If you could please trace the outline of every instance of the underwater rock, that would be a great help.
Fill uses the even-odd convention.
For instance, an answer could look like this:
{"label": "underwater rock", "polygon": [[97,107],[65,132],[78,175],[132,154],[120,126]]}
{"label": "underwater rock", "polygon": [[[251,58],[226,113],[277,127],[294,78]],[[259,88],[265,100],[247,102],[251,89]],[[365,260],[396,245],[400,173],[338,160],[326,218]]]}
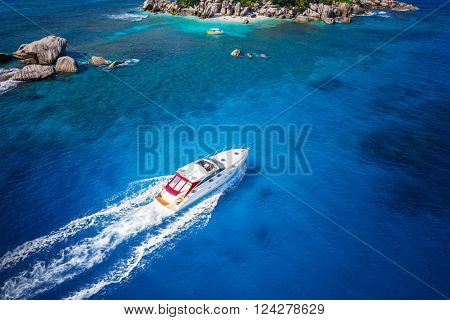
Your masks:
{"label": "underwater rock", "polygon": [[51,76],[55,73],[55,69],[51,66],[47,66],[39,65],[33,64],[35,65],[29,65],[16,72],[11,79],[14,80],[23,81],[34,80],[38,80],[47,78]]}
{"label": "underwater rock", "polygon": [[58,59],[55,67],[56,71],[61,72],[77,72],[78,70],[76,61],[72,58],[68,56],[64,56],[59,58]]}
{"label": "underwater rock", "polygon": [[48,36],[44,38],[33,42],[28,44],[23,44],[12,54],[14,58],[21,60],[22,63],[27,64],[36,64],[47,65],[55,63],[55,62],[60,55],[64,54],[67,44],[67,40],[63,38],[55,36]]}

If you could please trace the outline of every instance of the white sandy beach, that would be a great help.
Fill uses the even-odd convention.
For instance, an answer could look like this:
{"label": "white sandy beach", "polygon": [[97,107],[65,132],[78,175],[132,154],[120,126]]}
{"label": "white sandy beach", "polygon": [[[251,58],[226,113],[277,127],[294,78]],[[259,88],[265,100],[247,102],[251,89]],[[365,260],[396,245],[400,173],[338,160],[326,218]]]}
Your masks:
{"label": "white sandy beach", "polygon": [[219,13],[214,16],[214,17],[208,19],[211,21],[230,22],[237,23],[241,23],[242,25],[246,19],[249,20],[249,24],[258,21],[264,20],[270,18],[263,16],[257,16],[254,18],[249,17],[233,16],[223,16]]}

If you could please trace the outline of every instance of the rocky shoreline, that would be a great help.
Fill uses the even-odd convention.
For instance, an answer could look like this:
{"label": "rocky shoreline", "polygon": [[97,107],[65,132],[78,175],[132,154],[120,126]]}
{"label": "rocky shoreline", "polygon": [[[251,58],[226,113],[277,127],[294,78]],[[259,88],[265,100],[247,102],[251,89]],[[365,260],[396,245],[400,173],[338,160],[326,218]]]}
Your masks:
{"label": "rocky shoreline", "polygon": [[294,19],[298,22],[323,21],[329,24],[339,22],[350,23],[352,15],[368,14],[370,10],[385,9],[389,9],[399,11],[413,11],[418,9],[413,5],[393,0],[350,0],[330,2],[331,4],[320,3],[320,1],[311,1],[305,10],[290,6],[282,6],[274,4],[268,0],[255,1],[248,6],[243,6],[238,0],[200,0],[197,5],[189,6],[185,6],[176,1],[166,0],[147,0],[142,4],[141,9],[155,13],[169,13],[173,15],[192,16],[196,16],[203,19],[221,16],[242,17],[246,18],[243,23],[249,23],[251,18],[264,17],[269,17],[283,19]]}
{"label": "rocky shoreline", "polygon": [[21,69],[15,68],[5,69],[1,69],[0,74],[0,80],[3,81],[11,80],[16,81],[27,81],[45,79],[52,76],[57,72],[77,72],[77,62],[72,58],[64,54],[67,46],[67,39],[51,35],[30,43],[21,45],[16,51],[11,54],[2,54],[4,58],[2,62],[8,62],[14,58],[22,62],[25,66]]}
{"label": "rocky shoreline", "polygon": [[[4,81],[31,81],[45,79],[53,76],[57,73],[73,73],[78,72],[78,65],[75,59],[66,55],[67,39],[52,35],[32,42],[28,44],[22,44],[13,54],[0,53],[0,63],[7,63],[14,59],[18,60],[25,65],[23,68],[0,68],[0,87]],[[128,64],[128,60],[110,61],[102,57],[92,56],[91,61],[81,63],[100,66],[104,66],[109,70],[121,65]]]}
{"label": "rocky shoreline", "polygon": [[[412,5],[392,0],[342,0],[338,1],[325,0],[305,0],[307,4],[302,10],[292,6],[286,7],[272,4],[271,0],[240,0],[250,5],[245,7],[237,0],[187,0],[189,2],[169,0],[146,0],[140,9],[156,13],[163,12],[175,15],[196,16],[200,18],[229,17],[235,20],[237,16],[244,23],[249,23],[252,18],[269,17],[283,19],[294,19],[299,22],[320,21],[330,24],[337,22],[350,23],[353,15],[368,14],[370,10],[387,9],[402,11],[412,11],[418,9]],[[25,66],[21,68],[0,69],[0,88],[5,81],[28,81],[46,79],[58,73],[73,73],[78,71],[77,61],[73,58],[66,55],[67,39],[52,35],[27,44],[22,44],[13,54],[0,53],[0,63],[7,63],[14,59],[21,61]],[[118,66],[129,64],[129,60],[110,61],[102,57],[92,56],[89,62],[81,63],[100,66],[104,66],[107,71]],[[241,56],[241,52],[236,49],[230,54],[235,57]],[[198,4],[183,7],[182,3]],[[252,54],[247,54],[247,58],[252,58]],[[328,1],[329,5],[320,2],[322,1]],[[267,58],[263,53],[260,57]]]}

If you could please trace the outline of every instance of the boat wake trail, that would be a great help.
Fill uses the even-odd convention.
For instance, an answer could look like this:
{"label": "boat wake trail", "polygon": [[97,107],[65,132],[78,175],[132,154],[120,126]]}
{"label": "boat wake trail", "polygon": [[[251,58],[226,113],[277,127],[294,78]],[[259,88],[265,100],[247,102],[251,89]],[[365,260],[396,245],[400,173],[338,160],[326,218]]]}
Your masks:
{"label": "boat wake trail", "polygon": [[[55,254],[53,259],[45,261],[36,259],[29,270],[23,271],[7,280],[0,289],[0,299],[28,299],[45,292],[83,273],[111,257],[114,250],[119,246],[126,246],[126,250],[119,255],[126,258],[113,263],[112,269],[99,279],[95,279],[93,283],[69,295],[69,299],[80,299],[89,298],[110,284],[119,283],[130,275],[144,257],[167,244],[182,232],[201,222],[206,224],[221,195],[243,177],[244,170],[233,179],[209,196],[194,206],[174,216],[171,212],[155,203],[149,201],[159,189],[159,183],[168,177],[156,178],[146,182],[151,185],[130,196],[127,197],[116,205],[110,205],[106,209],[80,219],[75,220],[58,230],[46,236],[30,241],[7,253],[0,260],[1,269],[9,268],[45,248],[51,249],[54,244],[74,235],[80,231],[94,225],[98,228],[98,223],[104,218],[101,223],[105,227],[94,236],[89,238],[84,238],[72,245],[68,245]],[[127,241],[138,237],[143,236],[137,245],[127,245]],[[134,189],[140,186],[140,182],[131,186]]]}
{"label": "boat wake trail", "polygon": [[126,260],[121,262],[107,275],[99,281],[69,296],[68,299],[86,299],[97,293],[105,287],[112,284],[119,283],[130,275],[133,270],[139,265],[143,257],[154,252],[172,239],[198,222],[202,221],[206,224],[210,217],[212,211],[216,205],[221,194],[215,194],[192,208],[185,214],[181,216],[164,228],[163,228],[155,235],[148,236],[140,245],[134,248],[131,257]]}
{"label": "boat wake trail", "polygon": [[48,235],[26,242],[15,249],[6,253],[0,260],[0,271],[7,269],[12,267],[32,254],[40,251],[58,242],[61,242],[83,230],[100,223],[107,218],[111,219],[111,217],[120,215],[143,204],[148,198],[153,196],[157,192],[159,184],[168,177],[158,177],[139,181],[131,184],[125,194],[129,193],[138,186],[142,186],[145,182],[148,186],[140,190],[139,192],[125,198],[118,203],[109,205],[105,209],[90,215],[71,221],[66,225]]}

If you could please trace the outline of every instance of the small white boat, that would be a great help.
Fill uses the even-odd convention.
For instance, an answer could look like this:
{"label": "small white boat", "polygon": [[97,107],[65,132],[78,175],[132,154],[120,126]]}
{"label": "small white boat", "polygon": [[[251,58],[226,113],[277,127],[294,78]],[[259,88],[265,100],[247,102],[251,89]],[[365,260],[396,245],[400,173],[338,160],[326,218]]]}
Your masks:
{"label": "small white boat", "polygon": [[243,148],[239,149],[232,149],[218,153],[212,156],[200,159],[184,166],[177,170],[174,176],[163,186],[161,190],[155,197],[156,202],[174,212],[185,208],[194,202],[215,190],[233,177],[245,163],[248,155],[248,149]]}
{"label": "small white boat", "polygon": [[224,31],[219,29],[220,28],[212,28],[207,31],[206,32],[207,35],[223,35],[224,33]]}

